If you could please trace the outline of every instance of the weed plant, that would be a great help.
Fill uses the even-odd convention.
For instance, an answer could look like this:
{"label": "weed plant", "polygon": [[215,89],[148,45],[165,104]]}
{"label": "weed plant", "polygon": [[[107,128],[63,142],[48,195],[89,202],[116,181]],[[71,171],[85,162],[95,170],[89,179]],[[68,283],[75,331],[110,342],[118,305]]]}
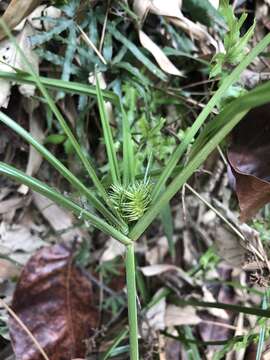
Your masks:
{"label": "weed plant", "polygon": [[[48,40],[51,35],[56,36],[56,32],[64,26],[70,29],[65,59],[60,59],[44,50],[42,56],[63,66],[62,79],[45,78],[36,74],[25,58],[21,50],[17,48],[28,67],[28,73],[17,72],[13,73],[0,72],[0,78],[21,83],[35,84],[46,106],[56,119],[65,138],[87,173],[89,186],[79,177],[74,174],[43,145],[34,139],[31,134],[4,113],[0,111],[0,121],[5,124],[32,146],[68,181],[75,192],[86,199],[90,207],[84,207],[78,202],[74,201],[75,197],[61,193],[38,179],[27,175],[11,165],[0,162],[0,173],[25,185],[72,212],[78,217],[88,222],[94,227],[122,243],[126,249],[125,261],[129,324],[129,348],[131,360],[140,360],[137,312],[136,267],[135,252],[136,242],[159,215],[166,216],[170,201],[211,153],[247,113],[251,109],[270,101],[270,83],[268,82],[239,97],[223,107],[217,116],[212,113],[232,85],[236,83],[240,75],[249,65],[270,43],[270,34],[262,39],[249,53],[242,57],[240,63],[234,59],[238,64],[231,73],[224,76],[219,87],[193,123],[180,136],[181,141],[168,140],[162,133],[163,121],[161,116],[151,129],[147,128],[147,113],[141,114],[139,121],[135,123],[136,108],[136,95],[142,88],[134,80],[128,87],[125,99],[121,98],[121,93],[110,90],[102,91],[98,79],[103,66],[93,53],[90,61],[95,61],[101,65],[91,70],[95,71],[96,86],[70,81],[70,76],[79,70],[72,65],[75,33],[71,26],[76,8],[69,8],[70,23],[63,24],[59,19],[53,34],[48,33],[46,38],[36,37],[36,45]],[[107,158],[103,173],[95,168],[54,101],[51,91],[56,91],[61,98],[67,93],[79,94],[81,104],[88,97],[97,103]],[[123,46],[122,53],[127,48],[137,54],[131,42],[122,35],[112,24],[108,24],[107,50],[110,48],[112,33]],[[118,68],[124,67],[128,72],[134,73],[145,86],[143,91],[151,91],[148,79],[125,62],[112,60]],[[116,130],[111,126],[104,101],[111,103],[119,118]],[[165,76],[159,69],[140,53],[140,59],[148,70],[164,80]],[[211,76],[222,71],[225,60],[230,59],[229,55],[215,57]],[[252,309],[230,305],[230,310],[256,314],[269,317],[269,313],[263,309]],[[162,166],[155,167],[155,142],[158,136],[161,140]],[[109,358],[114,349],[128,333],[125,328],[115,339],[113,346],[104,354],[103,359]],[[172,301],[177,303],[208,307],[214,304],[190,301],[185,302],[173,296]],[[236,49],[240,39],[230,38],[227,42],[227,54],[233,55],[232,47]],[[183,336],[192,340],[190,329],[186,326]],[[14,41],[8,28],[1,22],[8,36]],[[116,131],[121,133],[120,147],[115,135]],[[136,136],[140,137],[140,148],[136,143]],[[133,134],[136,127],[140,129],[139,135]],[[215,304],[216,307],[227,308],[224,304]],[[109,50],[106,56],[107,61],[111,59]],[[79,50],[83,58],[85,49]],[[204,124],[211,114],[212,120]],[[246,43],[248,34],[241,43]],[[150,304],[142,304],[146,309]],[[161,295],[168,296],[168,291]],[[233,344],[227,345],[226,351]],[[244,19],[238,25],[238,30]],[[170,249],[173,254],[172,245]]]}

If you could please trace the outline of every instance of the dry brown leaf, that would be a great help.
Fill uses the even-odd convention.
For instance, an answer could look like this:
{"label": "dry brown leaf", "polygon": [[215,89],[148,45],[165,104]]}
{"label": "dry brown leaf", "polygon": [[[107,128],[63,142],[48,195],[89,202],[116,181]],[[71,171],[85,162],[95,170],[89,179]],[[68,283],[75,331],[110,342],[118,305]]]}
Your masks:
{"label": "dry brown leaf", "polygon": [[[2,18],[6,24],[11,30],[17,25],[35,9],[42,1],[43,0],[11,0],[11,1]],[[0,40],[2,40],[6,35],[3,29],[1,27],[0,29]]]}
{"label": "dry brown leaf", "polygon": [[164,53],[151,39],[148,35],[147,35],[141,30],[139,30],[139,38],[142,45],[145,48],[152,54],[160,67],[163,71],[172,75],[181,76],[183,76],[183,73],[178,70]]}
{"label": "dry brown leaf", "polygon": [[33,198],[35,204],[41,213],[44,217],[50,224],[55,231],[61,233],[60,235],[63,240],[70,241],[74,241],[74,239],[80,240],[83,235],[82,230],[74,228],[74,218],[70,213],[65,210],[61,208],[50,200],[43,196],[37,193],[34,193]]}
{"label": "dry brown leaf", "polygon": [[182,5],[182,0],[166,0],[168,1],[160,0],[134,0],[133,5],[133,9],[140,19],[144,19],[147,14],[148,10],[154,14],[163,16],[174,17],[181,17],[183,16],[180,10]]}
{"label": "dry brown leaf", "polygon": [[8,255],[12,260],[16,261],[21,264],[23,264],[27,261],[34,251],[47,244],[39,237],[37,230],[33,224],[23,225],[9,225],[3,222],[0,225],[0,253],[4,255]]}
{"label": "dry brown leaf", "polygon": [[[133,3],[133,7],[134,11],[143,22],[148,12],[149,11],[157,15],[182,17],[180,9],[182,1],[176,0],[171,0],[165,3],[164,1],[160,0],[135,0]],[[139,28],[139,38],[141,43],[143,47],[147,49],[153,56],[162,70],[167,73],[173,75],[179,76],[183,76],[182,72],[178,70],[156,43],[154,43],[150,37],[143,31]]]}
{"label": "dry brown leaf", "polygon": [[215,231],[215,241],[214,245],[219,256],[220,256],[230,264],[234,267],[241,268],[245,262],[245,258],[246,250],[243,246],[239,237],[238,237],[230,231],[223,227],[218,226]]}
{"label": "dry brown leaf", "polygon": [[243,238],[240,238],[228,230],[221,227],[218,227],[215,234],[215,246],[218,254],[231,265],[237,268],[241,268],[249,273],[251,282],[256,283],[260,286],[265,287],[269,287],[270,281],[269,272],[270,274],[270,263],[263,246],[258,232],[246,224],[241,224],[239,227],[240,232],[243,234]]}
{"label": "dry brown leaf", "polygon": [[186,17],[182,16],[182,18],[170,18],[169,20],[175,25],[179,27],[183,30],[189,35],[199,41],[208,43],[214,46],[215,49],[219,48],[218,47],[217,43],[209,34],[205,28],[205,27],[198,23],[195,23],[190,20]]}
{"label": "dry brown leaf", "polygon": [[159,238],[152,249],[146,251],[145,256],[146,260],[150,265],[154,265],[160,263],[162,263],[164,259],[164,257],[168,252],[169,250],[168,241],[165,235],[164,237]]}
{"label": "dry brown leaf", "polygon": [[156,276],[168,271],[182,271],[181,269],[174,265],[168,264],[154,264],[156,265],[152,265],[143,267],[140,268],[143,274],[147,277]]}
{"label": "dry brown leaf", "polygon": [[[163,297],[161,300],[156,303],[148,310],[147,311],[145,315],[145,321],[143,321],[142,326],[143,336],[147,336],[150,328],[152,332],[153,331],[164,330],[165,326],[165,317],[166,303],[166,299]],[[160,289],[154,296],[154,298],[158,298],[159,294],[161,293],[163,289]]]}
{"label": "dry brown leaf", "polygon": [[200,317],[196,314],[196,311],[194,307],[190,306],[183,307],[179,307],[174,305],[169,305],[166,310],[165,317],[165,325],[168,327],[172,326],[187,325],[196,325],[200,323],[201,321]]}
{"label": "dry brown leaf", "polygon": [[0,204],[0,214],[4,214],[17,209],[24,206],[25,204],[25,199],[22,197],[12,197],[12,198],[5,200],[1,201]]}
{"label": "dry brown leaf", "polygon": [[[39,69],[39,59],[37,55],[34,51],[29,37],[35,34],[35,30],[30,23],[26,22],[22,30],[19,34],[16,39],[17,41],[17,45],[22,49],[25,56],[28,61],[31,65],[33,71],[38,75]],[[13,65],[14,67],[24,71],[28,71],[28,67],[25,63],[18,51],[15,48],[15,61]],[[33,96],[35,91],[35,85],[24,84],[19,86],[19,89],[22,95],[29,97]]]}
{"label": "dry brown leaf", "polygon": [[205,27],[198,23],[193,22],[183,15],[181,11],[182,1],[180,0],[170,0],[166,1],[162,0],[134,0],[133,5],[134,12],[136,13],[143,23],[143,21],[149,12],[157,15],[166,16],[168,20],[185,31],[189,35],[200,41],[211,44],[217,49],[218,47],[217,42],[213,38],[207,31]]}
{"label": "dry brown leaf", "polygon": [[[37,252],[29,261],[24,268],[17,284],[12,303],[12,309],[37,340],[48,356],[50,360],[68,360],[85,355],[86,347],[86,340],[93,334],[93,330],[97,324],[97,312],[93,305],[92,287],[88,278],[74,264],[72,251],[64,245],[60,244],[44,248]],[[38,349],[33,345],[32,341],[14,319],[10,317],[9,326],[13,348],[17,358],[21,360],[44,360]]]}
{"label": "dry brown leaf", "polygon": [[[8,72],[15,72],[15,68],[20,70],[27,71],[28,69],[21,57],[15,46],[11,41],[7,40],[0,41],[0,70]],[[29,37],[35,33],[35,31],[31,25],[26,22],[22,30],[16,38],[17,44],[23,51],[27,59],[30,63],[34,71],[38,73],[39,66],[39,62],[38,57],[33,50],[30,42]],[[0,107],[7,107],[9,100],[10,93],[11,89],[11,82],[0,78],[1,93],[0,94]],[[25,96],[29,97],[34,95],[35,86],[30,84],[24,84],[19,86],[20,92]]]}
{"label": "dry brown leaf", "polygon": [[269,156],[270,144],[270,134],[269,117],[270,105],[266,104],[250,111],[232,132],[232,142],[228,152],[228,157],[236,183],[236,191],[241,211],[241,220],[246,221],[256,214],[261,207],[270,202],[270,160]]}
{"label": "dry brown leaf", "polygon": [[174,265],[168,264],[154,264],[156,265],[152,265],[139,268],[146,277],[156,276],[161,274],[165,272],[172,271],[176,271],[180,277],[188,283],[191,284],[193,284],[192,279],[180,268]]}
{"label": "dry brown leaf", "polygon": [[[220,318],[224,320],[229,320],[229,316],[227,312],[226,311],[222,309],[212,308],[208,308],[207,311],[214,316]],[[216,300],[213,295],[207,288],[208,287],[204,286],[202,287],[203,293],[203,301],[208,302],[216,302]]]}
{"label": "dry brown leaf", "polygon": [[106,243],[104,252],[102,254],[100,259],[100,263],[104,263],[104,262],[113,260],[114,259],[118,256],[120,256],[124,255],[125,251],[125,246],[118,241],[111,237]]}

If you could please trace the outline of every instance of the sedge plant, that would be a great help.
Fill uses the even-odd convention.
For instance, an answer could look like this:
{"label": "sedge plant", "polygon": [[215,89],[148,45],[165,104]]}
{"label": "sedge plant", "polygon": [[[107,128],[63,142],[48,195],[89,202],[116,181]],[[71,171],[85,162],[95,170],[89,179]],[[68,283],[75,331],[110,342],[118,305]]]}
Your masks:
{"label": "sedge plant", "polygon": [[[0,72],[0,78],[21,83],[35,84],[44,100],[57,120],[92,182],[92,188],[88,187],[43,145],[36,140],[31,134],[4,113],[0,111],[0,121],[14,131],[39,152],[68,182],[76,192],[86,197],[93,211],[84,208],[70,196],[63,194],[36,178],[27,175],[13,166],[0,162],[0,174],[25,185],[72,212],[98,229],[119,241],[126,247],[126,256],[125,260],[129,326],[129,347],[131,360],[140,360],[137,306],[135,243],[159,214],[163,211],[174,196],[201,165],[208,156],[241,120],[249,110],[270,101],[270,81],[264,84],[234,100],[228,105],[202,129],[203,125],[228,88],[236,82],[242,72],[270,43],[270,34],[262,39],[221,84],[219,88],[207,104],[191,127],[186,132],[182,142],[178,145],[165,166],[152,176],[151,170],[139,175],[134,172],[134,154],[135,148],[127,115],[120,100],[117,95],[109,91],[102,91],[96,73],[96,86],[86,85],[74,82],[41,77],[36,74],[27,61],[17,45],[17,49],[28,66],[28,73],[20,72]],[[50,89],[95,97],[97,101],[109,167],[110,187],[105,187],[96,170],[85,155],[72,131],[49,93]],[[113,133],[106,110],[105,100],[110,102],[119,109],[121,116],[121,127],[123,140],[121,158],[116,150]],[[190,154],[184,166],[180,166],[183,155],[200,129],[200,134],[192,144]],[[117,344],[126,335],[127,329],[117,337]],[[3,28],[12,40],[12,36],[5,24],[1,22]],[[177,304],[182,299],[174,299]],[[208,307],[212,304],[203,304]],[[108,352],[104,358],[108,358]]]}

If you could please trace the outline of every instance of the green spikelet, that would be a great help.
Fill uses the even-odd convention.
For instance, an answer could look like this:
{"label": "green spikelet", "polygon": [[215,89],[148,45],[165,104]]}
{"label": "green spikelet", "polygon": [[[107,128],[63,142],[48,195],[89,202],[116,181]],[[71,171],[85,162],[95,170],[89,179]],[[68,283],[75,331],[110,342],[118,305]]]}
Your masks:
{"label": "green spikelet", "polygon": [[148,208],[151,201],[151,195],[152,185],[148,182],[141,181],[137,181],[131,184],[126,188],[121,185],[112,185],[111,187],[110,198],[115,208],[120,214],[125,221],[131,222],[135,221],[142,217],[142,216]]}

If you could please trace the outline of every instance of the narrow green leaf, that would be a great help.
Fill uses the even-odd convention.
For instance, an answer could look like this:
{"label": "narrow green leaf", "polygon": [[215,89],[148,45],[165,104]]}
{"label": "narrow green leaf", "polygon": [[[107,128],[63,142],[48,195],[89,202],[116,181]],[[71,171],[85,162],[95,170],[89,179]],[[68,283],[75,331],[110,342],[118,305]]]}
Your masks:
{"label": "narrow green leaf", "polygon": [[150,208],[134,227],[129,234],[131,238],[135,240],[141,235],[154,219],[159,214],[161,210],[179,190],[194,172],[204,161],[207,157],[245,115],[251,108],[262,105],[270,101],[270,82],[265,84],[233,101],[227,106],[224,109],[212,122],[216,126],[220,125],[217,130],[194,157],[189,162],[183,169],[174,179],[166,189],[164,193],[157,198],[152,204]]}
{"label": "narrow green leaf", "polygon": [[131,65],[130,63],[126,62],[122,61],[124,62],[119,62],[115,64],[115,67],[126,70],[128,72],[138,80],[136,81],[138,81],[145,86],[151,85],[151,81],[149,81],[149,79],[141,73],[137,67]]}
{"label": "narrow green leaf", "polygon": [[161,216],[161,220],[166,238],[167,238],[170,255],[171,255],[172,259],[175,259],[175,248],[173,240],[173,231],[174,233],[173,224],[173,218],[170,205],[168,202],[161,211],[160,216]]}
{"label": "narrow green leaf", "polygon": [[9,29],[6,25],[4,21],[0,18],[0,24],[4,31],[16,48],[26,66],[33,77],[36,84],[47,102],[47,103],[51,110],[54,114],[56,118],[59,122],[63,130],[67,136],[75,151],[85,168],[89,176],[92,180],[98,191],[106,203],[107,201],[107,194],[102,184],[98,178],[94,169],[83,152],[79,144],[61,113],[57,107],[54,101],[50,96],[48,92],[31,65],[25,56],[21,48],[17,45],[16,40],[12,35]]}
{"label": "narrow green leaf", "polygon": [[115,184],[119,184],[120,182],[120,175],[118,163],[112,135],[111,129],[107,112],[105,106],[104,100],[100,86],[98,78],[98,76],[96,73],[96,86],[98,105],[103,132],[104,139],[108,158],[109,165],[113,183]]}
{"label": "narrow green leaf", "polygon": [[258,308],[252,307],[245,307],[243,306],[224,303],[212,302],[208,302],[193,300],[194,299],[185,300],[176,296],[170,296],[169,299],[172,303],[178,306],[185,306],[190,305],[196,307],[211,308],[215,308],[232,311],[234,312],[241,313],[269,318],[270,318],[270,311]]}
{"label": "narrow green leaf", "polygon": [[[264,324],[264,325],[260,327],[259,338],[258,346],[257,347],[256,360],[258,360],[262,359],[262,355],[264,346],[266,329],[266,324]],[[269,295],[268,291],[266,291],[263,298],[262,305],[262,309],[266,310],[268,308],[269,304]]]}
{"label": "narrow green leaf", "polygon": [[153,63],[146,57],[138,47],[125,36],[118,31],[115,26],[112,25],[108,23],[107,26],[108,29],[113,36],[130,50],[130,51],[144,66],[156,76],[160,78],[161,80],[165,81],[167,80],[167,76]]}
{"label": "narrow green leaf", "polygon": [[44,183],[30,176],[29,176],[15,168],[0,161],[0,173],[9,177],[13,179],[18,182],[26,185],[33,190],[41,194],[54,202],[59,205],[73,212],[78,217],[90,222],[92,225],[106,234],[113,237],[125,245],[133,244],[131,240],[105,221],[97,216],[92,214],[69,199]]}
{"label": "narrow green leaf", "polygon": [[82,194],[84,194],[93,207],[97,209],[105,218],[110,221],[117,226],[121,228],[123,224],[113,215],[110,212],[86,186],[64,166],[56,157],[41,144],[36,140],[32,136],[32,135],[23,128],[17,123],[0,111],[0,121],[5,124],[19,135],[39,152],[54,168],[58,170],[60,174],[68,180],[72,186],[76,189]]}
{"label": "narrow green leaf", "polygon": [[117,336],[114,340],[112,344],[104,354],[104,355],[101,356],[101,360],[106,360],[110,358],[112,353],[115,349],[127,335],[128,333],[128,329],[124,328]]}
{"label": "narrow green leaf", "polygon": [[[77,39],[76,28],[73,23],[73,27],[72,25],[69,30],[68,40],[68,44],[66,50],[65,56],[65,60],[63,65],[61,79],[67,81],[69,80],[71,72],[74,55],[76,51],[77,43]],[[60,99],[64,97],[64,92],[59,92],[57,98]]]}
{"label": "narrow green leaf", "polygon": [[134,146],[131,133],[131,130],[128,118],[126,113],[121,102],[120,101],[120,106],[122,117],[122,121],[123,143],[123,182],[124,186],[127,186],[135,181],[135,168],[134,164],[135,160],[134,155]]}
{"label": "narrow green leaf", "polygon": [[[39,76],[39,80],[46,88],[50,89],[61,90],[68,93],[72,93],[97,97],[96,91],[96,87],[92,85],[88,84],[84,84],[76,82],[50,78]],[[0,78],[12,81],[19,83],[34,84],[36,83],[34,76],[25,72],[19,72],[15,73],[7,72],[0,71]],[[105,101],[110,101],[114,103],[118,103],[118,96],[110,91],[104,90],[102,91]]]}
{"label": "narrow green leaf", "polygon": [[211,112],[221,99],[223,95],[233,83],[234,83],[238,80],[240,75],[245,68],[263,51],[270,42],[270,33],[262,39],[244,59],[232,72],[224,81],[220,87],[213,96],[199,115],[187,133],[183,140],[173,153],[163,171],[153,191],[153,202],[157,199],[161,192],[163,187],[170,176],[173,170],[181,158],[187,148]]}
{"label": "narrow green leaf", "polygon": [[[196,342],[192,343],[187,344],[187,345],[189,348],[187,352],[190,360],[201,360],[201,358]],[[184,325],[183,327],[185,335],[185,337],[191,339],[195,340],[190,326]]]}

